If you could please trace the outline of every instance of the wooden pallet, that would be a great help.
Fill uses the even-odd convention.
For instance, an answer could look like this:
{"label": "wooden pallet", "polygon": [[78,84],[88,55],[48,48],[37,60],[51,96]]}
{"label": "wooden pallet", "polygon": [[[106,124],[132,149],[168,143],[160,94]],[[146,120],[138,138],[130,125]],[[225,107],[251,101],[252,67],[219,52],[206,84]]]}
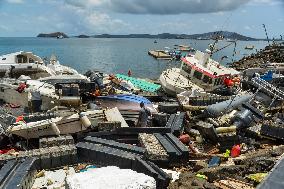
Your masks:
{"label": "wooden pallet", "polygon": [[215,186],[222,189],[254,189],[253,185],[250,184],[242,181],[231,178],[226,178],[226,180],[222,180],[216,181],[214,183]]}

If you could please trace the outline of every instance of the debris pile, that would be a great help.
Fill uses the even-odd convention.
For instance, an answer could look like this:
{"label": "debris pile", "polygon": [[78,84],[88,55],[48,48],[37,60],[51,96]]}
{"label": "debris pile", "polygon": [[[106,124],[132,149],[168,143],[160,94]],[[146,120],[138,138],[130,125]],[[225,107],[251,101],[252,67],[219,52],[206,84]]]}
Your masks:
{"label": "debris pile", "polygon": [[[250,80],[246,90],[240,88],[239,84],[227,86],[223,86],[222,73],[217,64],[219,78],[213,73],[211,80],[203,76],[206,82],[224,87],[233,92],[224,96],[212,92],[185,91],[173,97],[166,96],[159,84],[132,77],[130,71],[128,76],[98,73],[90,71],[86,73],[87,77],[80,75],[79,80],[60,74],[53,73],[53,78],[34,80],[25,77],[0,79],[0,97],[1,101],[0,112],[0,188],[29,188],[52,187],[87,188],[91,185],[107,188],[142,188],[172,189],[179,188],[254,188],[258,185],[264,187],[268,185],[282,165],[284,148],[283,143],[284,136],[283,132],[284,124],[283,108],[284,92],[272,84],[257,76]],[[283,45],[268,47],[252,57],[262,59],[268,56],[270,61],[282,61],[283,56],[278,54]],[[236,77],[237,84],[240,78]]]}
{"label": "debris pile", "polygon": [[252,54],[243,58],[240,60],[233,63],[232,63],[231,67],[236,69],[237,70],[244,70],[249,68],[262,67],[266,67],[264,66],[268,63],[284,63],[284,45],[276,43],[268,46],[267,46],[262,50],[254,54]]}

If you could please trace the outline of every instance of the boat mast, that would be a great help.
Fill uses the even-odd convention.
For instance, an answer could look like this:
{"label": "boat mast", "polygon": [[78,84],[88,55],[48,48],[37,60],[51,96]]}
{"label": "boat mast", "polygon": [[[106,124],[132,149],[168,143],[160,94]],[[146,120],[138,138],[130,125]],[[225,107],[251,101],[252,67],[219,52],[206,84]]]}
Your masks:
{"label": "boat mast", "polygon": [[270,45],[270,43],[267,31],[265,24],[263,24],[263,28],[264,28],[267,39],[269,47]]}

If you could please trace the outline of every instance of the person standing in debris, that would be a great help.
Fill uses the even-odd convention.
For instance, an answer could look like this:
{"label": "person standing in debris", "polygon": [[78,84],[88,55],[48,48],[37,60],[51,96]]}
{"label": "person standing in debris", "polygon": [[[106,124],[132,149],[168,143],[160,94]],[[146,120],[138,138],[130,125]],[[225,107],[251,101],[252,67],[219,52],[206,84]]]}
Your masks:
{"label": "person standing in debris", "polygon": [[31,100],[30,104],[31,108],[30,106],[31,112],[35,113],[33,112],[40,112],[41,110],[42,100],[41,95],[39,91],[34,91],[36,90],[32,91],[31,92]]}
{"label": "person standing in debris", "polygon": [[145,127],[147,126],[148,118],[151,115],[150,110],[148,110],[145,106],[143,102],[141,102],[140,105],[141,108],[139,112],[139,116],[137,124],[137,127]]}

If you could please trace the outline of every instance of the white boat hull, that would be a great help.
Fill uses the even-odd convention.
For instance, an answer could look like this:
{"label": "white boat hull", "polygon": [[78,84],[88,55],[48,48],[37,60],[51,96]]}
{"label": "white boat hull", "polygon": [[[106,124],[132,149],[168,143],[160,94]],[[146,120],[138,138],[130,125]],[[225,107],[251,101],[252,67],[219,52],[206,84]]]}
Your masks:
{"label": "white boat hull", "polygon": [[15,68],[12,69],[12,71],[10,71],[11,69],[11,65],[1,65],[0,68],[0,77],[10,77],[17,78],[21,76],[21,75],[25,75],[28,76],[33,79],[37,79],[43,77],[47,77],[53,75],[53,73],[51,73],[43,67],[42,66],[28,65],[23,66],[21,65],[14,65]]}
{"label": "white boat hull", "polygon": [[33,79],[38,79],[38,78],[51,76],[58,75],[72,75],[77,74],[79,73],[75,70],[69,67],[60,64],[54,55],[52,58],[51,57],[49,64],[48,64],[42,60],[39,56],[35,55],[30,52],[26,52],[20,51],[21,52],[17,52],[4,55],[0,56],[0,77],[5,77],[3,76],[17,78],[22,75],[30,76]]}
{"label": "white boat hull", "polygon": [[180,73],[180,69],[178,68],[174,68],[166,70],[162,73],[159,79],[162,87],[165,92],[166,93],[171,96],[175,96],[180,93],[186,91],[198,90],[199,91],[203,91],[205,90],[201,88],[196,85],[182,75]]}
{"label": "white boat hull", "polygon": [[[129,127],[125,121],[117,108],[105,110],[96,110],[84,112],[88,119],[92,124],[88,126],[84,126],[84,124],[77,113],[70,116],[64,117],[58,117],[46,120],[36,122],[26,123],[21,123],[17,125],[11,125],[7,132],[11,134],[19,136],[26,139],[37,138],[45,136],[52,136],[60,134],[63,135],[76,133],[92,129],[94,127],[98,127],[100,122],[120,122],[122,127]],[[52,127],[51,123],[55,123],[58,133],[55,133]]]}

